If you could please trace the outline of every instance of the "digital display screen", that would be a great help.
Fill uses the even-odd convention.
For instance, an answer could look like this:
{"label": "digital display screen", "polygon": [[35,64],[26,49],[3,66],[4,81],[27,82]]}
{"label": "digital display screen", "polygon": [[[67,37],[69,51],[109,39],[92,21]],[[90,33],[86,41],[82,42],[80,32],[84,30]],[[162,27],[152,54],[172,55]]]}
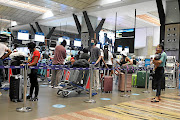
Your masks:
{"label": "digital display screen", "polygon": [[70,40],[66,39],[66,42],[69,47],[70,45]]}
{"label": "digital display screen", "polygon": [[74,40],[74,46],[81,47],[81,41]]}
{"label": "digital display screen", "polygon": [[122,52],[122,47],[117,47],[117,52]]}
{"label": "digital display screen", "polygon": [[24,33],[18,32],[17,39],[20,40],[29,40],[29,33]]}
{"label": "digital display screen", "polygon": [[45,36],[41,35],[39,35],[35,34],[35,41],[42,42],[46,41],[45,40]]}

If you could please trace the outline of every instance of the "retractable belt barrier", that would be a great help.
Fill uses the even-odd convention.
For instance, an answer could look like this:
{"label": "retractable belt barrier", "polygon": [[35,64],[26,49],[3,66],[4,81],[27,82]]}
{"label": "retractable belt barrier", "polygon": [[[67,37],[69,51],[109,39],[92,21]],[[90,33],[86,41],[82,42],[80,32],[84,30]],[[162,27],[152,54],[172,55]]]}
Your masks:
{"label": "retractable belt barrier", "polygon": [[[61,70],[89,70],[92,68],[70,68],[66,65],[52,65],[50,66],[29,66],[30,69],[46,69]],[[131,68],[123,69],[119,67],[114,67],[116,68],[94,68],[94,70],[153,70],[153,68],[145,68],[147,67],[141,68],[137,68],[129,69]],[[21,69],[25,67],[23,66],[0,66],[0,69],[8,68],[15,69]]]}

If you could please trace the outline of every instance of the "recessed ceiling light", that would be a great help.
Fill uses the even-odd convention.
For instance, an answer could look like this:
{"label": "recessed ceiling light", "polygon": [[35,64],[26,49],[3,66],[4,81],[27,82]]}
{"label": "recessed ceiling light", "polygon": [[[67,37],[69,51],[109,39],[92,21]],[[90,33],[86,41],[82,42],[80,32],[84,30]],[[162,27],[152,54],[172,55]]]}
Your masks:
{"label": "recessed ceiling light", "polygon": [[177,9],[176,7],[175,9]]}
{"label": "recessed ceiling light", "polygon": [[72,6],[71,9],[74,9]]}
{"label": "recessed ceiling light", "polygon": [[56,4],[58,4],[57,2]]}

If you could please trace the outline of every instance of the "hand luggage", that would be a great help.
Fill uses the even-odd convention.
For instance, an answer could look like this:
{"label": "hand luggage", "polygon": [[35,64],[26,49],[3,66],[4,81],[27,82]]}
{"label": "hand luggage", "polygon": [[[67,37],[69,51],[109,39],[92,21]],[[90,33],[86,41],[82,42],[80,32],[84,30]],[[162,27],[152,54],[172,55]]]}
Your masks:
{"label": "hand luggage", "polygon": [[9,96],[11,101],[16,102],[22,102],[23,96],[23,91],[22,78],[21,80],[20,76],[16,75],[12,75],[10,78],[10,85]]}
{"label": "hand luggage", "polygon": [[[106,70],[104,70],[104,72],[103,76],[101,80],[101,88],[102,92],[112,92],[113,88],[113,77],[111,76],[108,75],[110,74],[106,75],[105,76]],[[108,73],[109,73],[109,72],[108,71]]]}
{"label": "hand luggage", "polygon": [[[125,90],[125,74],[124,73],[120,73],[119,76],[118,86],[118,90],[124,92]],[[127,82],[126,89],[127,91],[131,91],[132,75],[133,74],[127,74]]]}
{"label": "hand luggage", "polygon": [[132,85],[134,88],[137,84],[137,74],[132,74]]}
{"label": "hand luggage", "polygon": [[105,76],[104,79],[104,83],[103,81],[104,86],[103,89],[104,87],[104,92],[112,92],[113,88],[113,77],[111,76]]}
{"label": "hand luggage", "polygon": [[[146,83],[146,71],[138,71],[137,76],[137,82],[136,86],[140,88],[145,88],[145,83],[146,85],[145,81]],[[149,74],[150,74],[148,71],[147,75],[148,73],[147,79],[149,82]]]}

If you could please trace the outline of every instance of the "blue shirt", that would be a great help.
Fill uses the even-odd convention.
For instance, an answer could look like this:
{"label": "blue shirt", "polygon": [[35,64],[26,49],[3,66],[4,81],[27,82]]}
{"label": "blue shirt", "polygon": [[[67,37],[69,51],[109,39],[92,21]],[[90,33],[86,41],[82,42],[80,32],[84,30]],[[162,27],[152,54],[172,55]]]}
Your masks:
{"label": "blue shirt", "polygon": [[163,62],[157,67],[165,67],[166,59],[167,61],[167,56],[165,52],[164,51],[161,55],[161,56],[160,60]]}

